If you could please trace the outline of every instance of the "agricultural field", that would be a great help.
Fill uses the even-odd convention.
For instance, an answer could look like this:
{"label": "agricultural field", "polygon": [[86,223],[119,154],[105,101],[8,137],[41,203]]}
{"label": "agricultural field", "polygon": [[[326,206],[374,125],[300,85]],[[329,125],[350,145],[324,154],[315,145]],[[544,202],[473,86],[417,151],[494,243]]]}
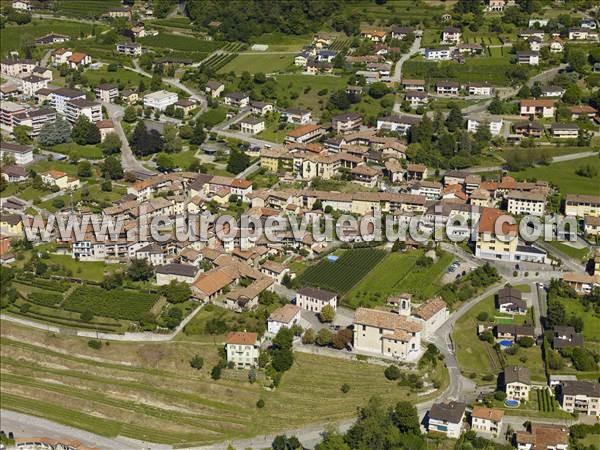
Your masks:
{"label": "agricultural field", "polygon": [[383,259],[386,255],[385,251],[367,248],[365,249],[355,249],[346,251],[335,261],[329,261],[326,257],[315,265],[308,268],[299,278],[299,284],[302,286],[309,285],[318,287],[335,292],[339,294],[345,294]]}
{"label": "agricultural field", "polygon": [[239,54],[233,59],[218,70],[219,73],[226,73],[233,72],[239,76],[242,72],[247,71],[252,74],[258,72],[269,73],[278,72],[293,67],[294,54],[282,54],[276,53],[272,54],[266,53],[254,53],[250,54],[246,53],[244,54]]}
{"label": "agricultural field", "polygon": [[76,288],[73,292],[63,303],[63,307],[67,310],[81,313],[87,310],[89,310],[101,316],[119,319],[138,321],[142,319],[143,315],[149,311],[157,300],[159,296],[131,290],[119,289],[109,291],[96,286],[88,285],[83,285]]}
{"label": "agricultural field", "polygon": [[396,252],[388,254],[367,276],[342,299],[343,303],[352,308],[356,308],[360,306],[371,307],[384,304],[388,297],[407,292],[413,294],[416,299],[424,300],[433,296],[441,287],[440,280],[446,269],[452,261],[452,255],[445,253],[431,267],[421,268],[416,265],[417,259],[424,254],[420,251],[403,253]]}
{"label": "agricultural field", "polygon": [[108,273],[124,269],[124,264],[108,264],[102,261],[78,261],[74,259],[69,255],[60,255],[50,253],[48,261],[52,264],[61,265],[72,272],[74,277],[79,278],[83,280],[94,281],[98,282],[102,280],[104,273]]}
{"label": "agricultural field", "polygon": [[600,174],[591,178],[580,176],[575,173],[578,168],[588,165],[595,167],[598,173],[600,173],[600,159],[596,156],[591,157],[555,163],[545,166],[528,168],[518,172],[511,172],[510,174],[519,179],[526,179],[530,180],[535,179],[545,180],[558,187],[562,195],[569,194],[579,194],[598,195],[598,188],[600,181]]}
{"label": "agricultural field", "polygon": [[52,8],[57,15],[79,18],[97,18],[108,11],[111,7],[120,7],[122,5],[120,0],[79,0],[75,1],[71,0],[57,0],[52,3]]}
{"label": "agricultural field", "polygon": [[216,53],[211,56],[202,63],[204,65],[208,67],[215,71],[219,71],[223,67],[238,56],[236,53]]}
{"label": "agricultural field", "polygon": [[446,9],[446,5],[439,3],[433,4],[429,3],[426,8],[423,6],[419,7],[414,5],[414,3],[403,0],[388,0],[384,5],[380,5],[373,3],[366,5],[360,2],[356,3],[348,3],[343,10],[344,14],[349,15],[357,14],[363,17],[366,22],[377,24],[388,24],[391,17],[397,17],[409,22],[414,21],[422,21],[444,13]]}
{"label": "agricultural field", "polygon": [[161,49],[174,51],[178,57],[189,58],[198,61],[204,59],[209,53],[222,47],[224,43],[219,41],[207,41],[197,37],[159,32],[159,34],[154,36],[149,36],[138,39],[138,42],[144,46],[151,47],[157,49]]}
{"label": "agricultural field", "polygon": [[106,25],[100,24],[91,25],[87,23],[75,22],[63,20],[47,19],[42,20],[34,19],[30,23],[23,25],[6,25],[2,32],[2,37],[0,40],[0,53],[4,55],[13,50],[17,50],[21,47],[23,39],[30,37],[37,38],[53,32],[69,35],[74,39],[89,35],[93,32],[99,33],[107,29]]}
{"label": "agricultural field", "polygon": [[[210,370],[217,362],[221,342],[176,341],[167,343],[134,343],[106,342],[99,351],[89,347],[86,339],[59,334],[52,334],[3,322],[1,354],[3,365],[2,395],[4,408],[38,416],[105,436],[123,436],[159,443],[195,446],[264,434],[287,429],[289,425],[302,426],[318,421],[336,421],[354,416],[357,407],[365,404],[371,396],[378,395],[389,405],[412,397],[407,388],[384,378],[384,366],[296,352],[294,366],[283,376],[280,386],[274,390],[263,389],[264,377],[260,373],[257,383],[249,384],[247,371],[224,370],[220,381],[210,379]],[[442,391],[447,384],[447,373],[441,363],[433,373],[423,374],[426,378],[440,380]],[[204,359],[203,369],[191,369],[189,361],[196,354]],[[348,394],[340,394],[340,386],[346,382],[350,387]],[[255,405],[258,399],[264,399],[265,407],[258,410]],[[424,401],[436,395],[436,391],[418,399]]]}

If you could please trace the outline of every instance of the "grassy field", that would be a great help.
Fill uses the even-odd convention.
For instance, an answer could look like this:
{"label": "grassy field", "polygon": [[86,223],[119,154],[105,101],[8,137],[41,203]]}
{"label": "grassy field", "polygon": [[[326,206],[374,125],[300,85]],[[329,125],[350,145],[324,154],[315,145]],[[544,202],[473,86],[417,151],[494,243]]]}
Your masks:
{"label": "grassy field", "polygon": [[428,268],[420,268],[416,266],[416,261],[423,252],[396,253],[389,254],[353,289],[343,298],[343,303],[352,308],[356,308],[360,306],[372,307],[378,305],[384,304],[388,297],[407,292],[412,294],[419,299],[427,299],[434,295],[440,288],[440,278],[452,260],[452,255],[446,253],[432,266]]}
{"label": "grassy field", "polygon": [[311,44],[313,36],[311,34],[299,35],[288,35],[280,33],[267,33],[252,39],[251,44],[261,44],[269,46],[268,51],[299,51],[306,45]]}
{"label": "grassy field", "polygon": [[49,262],[53,264],[59,264],[72,271],[74,277],[92,281],[101,281],[105,272],[113,272],[124,268],[124,264],[107,264],[101,261],[78,261],[74,259],[69,255],[65,255],[49,254]]}
{"label": "grassy field", "polygon": [[276,93],[279,103],[286,102],[295,107],[308,109],[313,112],[313,117],[323,111],[331,94],[336,91],[345,88],[347,81],[347,77],[325,76],[297,75],[277,75],[277,91]]}
{"label": "grassy field", "polygon": [[[531,371],[532,381],[543,381],[545,376],[541,352],[541,348],[537,345],[530,348],[519,348],[517,355],[510,355],[504,351],[500,351],[500,356],[489,343],[479,340],[477,333],[477,325],[483,323],[477,320],[477,316],[482,312],[486,312],[492,321],[500,322],[494,318],[498,316],[495,306],[495,298],[491,295],[474,306],[456,322],[452,338],[458,363],[463,373],[468,374],[476,373],[479,377],[488,374],[498,374],[505,365],[524,365]],[[521,324],[531,320],[529,315],[515,317],[515,322]],[[479,378],[477,382],[481,384],[487,384]]]}
{"label": "grassy field", "polygon": [[[113,186],[113,190],[109,192],[102,191],[100,184],[97,179],[91,178],[87,180],[87,184],[83,186],[79,189],[67,194],[57,197],[63,200],[65,205],[70,205],[72,201],[75,205],[79,202],[91,208],[95,212],[99,212],[103,208],[109,206],[111,202],[119,198],[126,193],[126,189],[121,186]],[[38,205],[54,213],[58,208],[53,203],[53,199],[39,203]]]}
{"label": "grassy field", "polygon": [[217,108],[211,109],[205,112],[199,116],[199,120],[207,126],[211,127],[216,125],[226,119],[227,109],[219,107]]}
{"label": "grassy field", "polygon": [[134,71],[121,68],[117,69],[117,71],[113,72],[108,71],[106,65],[98,69],[89,69],[84,72],[84,75],[92,86],[96,86],[103,82],[116,84],[120,86],[137,88],[141,79],[147,85],[149,84],[150,78],[144,76]]}
{"label": "grassy field", "polygon": [[575,315],[583,319],[584,325],[583,330],[584,340],[589,341],[600,342],[600,315],[591,307],[587,307],[582,302],[577,299],[565,298],[560,298],[559,300],[565,307],[568,316]]}
{"label": "grassy field", "polygon": [[578,168],[583,167],[589,164],[594,167],[600,172],[600,160],[596,155],[592,157],[574,160],[555,163],[548,166],[543,166],[530,168],[517,172],[511,172],[512,175],[518,178],[545,180],[557,186],[562,194],[580,194],[599,195],[600,174],[590,178],[577,175],[575,172]]}
{"label": "grassy field", "polygon": [[83,146],[71,141],[70,143],[66,143],[57,145],[51,148],[52,151],[68,155],[70,159],[76,160],[81,158],[94,159],[99,159],[103,158],[102,150],[99,146],[95,145],[85,145]]}
{"label": "grassy field", "polygon": [[145,37],[138,40],[138,42],[144,46],[166,49],[169,49],[182,52],[192,52],[209,53],[223,46],[223,43],[219,41],[208,41],[192,37],[160,32],[158,35]]}
{"label": "grassy field", "polygon": [[218,73],[228,73],[233,71],[237,75],[241,75],[242,72],[247,71],[251,73],[261,72],[266,73],[271,73],[280,71],[291,67],[293,64],[294,55],[290,54],[269,54],[258,53],[254,54],[241,54],[237,56],[231,61],[219,69]]}
{"label": "grassy field", "polygon": [[[336,421],[354,415],[357,407],[364,405],[371,396],[380,395],[388,405],[411,397],[406,388],[387,380],[383,374],[384,367],[361,362],[297,353],[292,369],[285,374],[279,387],[272,391],[263,389],[264,376],[260,373],[258,383],[249,384],[246,371],[224,370],[220,381],[210,380],[210,370],[217,362],[221,342],[203,343],[193,341],[161,343],[129,343],[111,342],[98,350],[89,349],[86,340],[63,335],[55,335],[3,322],[1,351],[3,364],[2,398],[4,408],[31,414],[106,436],[123,436],[161,443],[194,446],[231,439],[261,435],[295,426],[301,426],[317,421]],[[204,367],[200,370],[191,369],[189,361],[196,353],[204,357]],[[447,383],[447,375],[442,364],[438,364],[438,372],[426,375]],[[344,382],[350,385],[350,391],[343,395],[339,388]],[[255,403],[262,398],[266,407],[257,410]]]}
{"label": "grassy field", "polygon": [[58,0],[53,2],[53,8],[57,14],[67,16],[79,18],[89,18],[98,17],[109,10],[112,7],[120,7],[121,3],[120,0],[79,0],[75,1],[71,0]]}
{"label": "grassy field", "polygon": [[341,294],[346,293],[385,257],[385,251],[367,248],[363,249],[347,250],[341,255],[337,261],[329,261],[326,257],[315,265],[308,268],[299,278],[299,284],[302,286],[308,285],[315,286]]}
{"label": "grassy field", "polygon": [[4,55],[13,50],[17,50],[21,47],[23,38],[30,36],[34,38],[40,37],[52,32],[66,34],[74,38],[78,38],[82,35],[89,35],[92,31],[92,26],[98,33],[107,29],[107,26],[101,24],[91,25],[87,23],[74,22],[62,20],[46,19],[34,19],[29,24],[17,26],[18,25],[7,25],[0,32],[0,52]]}
{"label": "grassy field", "polygon": [[575,259],[580,260],[587,258],[590,250],[586,247],[580,248],[576,248],[571,245],[565,242],[549,241],[548,244],[560,251]]}

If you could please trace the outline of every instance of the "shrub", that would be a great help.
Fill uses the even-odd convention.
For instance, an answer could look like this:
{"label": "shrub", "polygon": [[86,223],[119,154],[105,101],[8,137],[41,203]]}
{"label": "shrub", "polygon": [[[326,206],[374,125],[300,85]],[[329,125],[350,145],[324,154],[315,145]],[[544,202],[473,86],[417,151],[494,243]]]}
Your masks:
{"label": "shrub", "polygon": [[394,365],[390,365],[385,369],[384,373],[385,377],[389,380],[395,380],[399,379],[401,375],[401,371],[398,367]]}
{"label": "shrub", "polygon": [[490,381],[494,380],[495,376],[492,374],[486,374],[481,377],[481,379],[484,381]]}
{"label": "shrub", "polygon": [[248,374],[248,379],[251,384],[253,384],[257,379],[257,375],[255,369],[251,369]]}
{"label": "shrub", "polygon": [[483,322],[487,321],[489,319],[489,315],[488,312],[484,311],[481,311],[477,316],[477,320]]}
{"label": "shrub", "polygon": [[264,408],[265,404],[265,401],[263,399],[259,399],[256,404],[257,408],[261,409]]}
{"label": "shrub", "polygon": [[102,347],[102,343],[100,340],[94,339],[90,339],[87,343],[90,348],[98,350]]}
{"label": "shrub", "polygon": [[85,321],[86,322],[90,322],[94,317],[94,315],[92,311],[88,309],[84,311],[83,311],[80,316],[81,320]]}
{"label": "shrub", "polygon": [[341,391],[344,393],[348,393],[350,391],[350,387],[349,384],[345,383],[341,385]]}
{"label": "shrub", "polygon": [[200,355],[196,354],[190,361],[190,366],[195,369],[199,370],[203,367],[204,361],[204,360]]}
{"label": "shrub", "polygon": [[221,377],[221,373],[222,369],[219,365],[215,365],[211,371],[211,378],[214,380],[219,380]]}
{"label": "shrub", "polygon": [[519,338],[518,343],[521,347],[528,348],[532,347],[533,346],[535,342],[533,338],[528,336],[524,336]]}
{"label": "shrub", "polygon": [[319,318],[321,322],[332,322],[335,318],[335,312],[334,308],[330,305],[325,305],[321,310],[319,314]]}
{"label": "shrub", "polygon": [[495,391],[494,394],[494,398],[499,401],[503,401],[505,400],[507,396],[505,392],[503,391]]}
{"label": "shrub", "polygon": [[331,331],[325,328],[324,328],[320,330],[319,331],[316,337],[316,343],[320,346],[326,346],[330,344],[332,339],[332,335]]}

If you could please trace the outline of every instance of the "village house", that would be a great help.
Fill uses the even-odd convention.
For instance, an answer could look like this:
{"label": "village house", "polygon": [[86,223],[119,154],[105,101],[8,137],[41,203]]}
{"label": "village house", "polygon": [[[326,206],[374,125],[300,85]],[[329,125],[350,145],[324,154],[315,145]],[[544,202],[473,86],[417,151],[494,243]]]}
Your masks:
{"label": "village house", "polygon": [[503,410],[487,408],[479,406],[475,406],[472,411],[471,416],[471,430],[488,434],[490,434],[494,437],[499,436],[502,430],[502,421],[504,414]]}
{"label": "village house", "polygon": [[523,64],[536,66],[539,65],[540,56],[539,52],[535,51],[518,51],[517,54],[517,64]]}
{"label": "village house", "polygon": [[569,446],[569,432],[567,426],[561,425],[530,423],[528,431],[517,431],[514,439],[518,450],[539,450],[543,449],[552,450],[567,450]]}
{"label": "village house", "polygon": [[329,305],[335,310],[337,307],[338,294],[317,288],[309,287],[303,287],[297,291],[295,302],[296,305],[303,309],[313,312],[320,313],[322,309],[325,305]]}
{"label": "village house", "polygon": [[586,104],[578,105],[568,107],[571,114],[571,120],[578,120],[584,118],[590,118],[588,119],[594,118],[597,112],[596,109],[591,106]]}
{"label": "village house", "polygon": [[308,123],[310,124],[303,125],[290,131],[286,134],[285,141],[291,143],[305,144],[315,140],[319,138],[326,133],[325,129],[320,125],[312,124]]}
{"label": "village house", "polygon": [[100,132],[101,140],[102,143],[109,133],[115,133],[115,129],[114,122],[110,119],[104,119],[106,120],[101,120],[97,122],[96,123],[96,127],[97,126]]}
{"label": "village house", "polygon": [[249,134],[253,135],[259,133],[265,129],[265,120],[261,118],[249,116],[243,119],[239,122],[241,132],[245,134]]}
{"label": "village house", "polygon": [[460,83],[454,81],[450,81],[446,80],[447,81],[438,81],[436,84],[436,94],[454,95],[458,95],[461,88]]}
{"label": "village house", "polygon": [[260,349],[260,345],[257,333],[249,332],[230,332],[226,339],[226,345],[227,363],[234,363],[234,367],[244,369],[257,367]]}
{"label": "village house", "polygon": [[600,217],[588,216],[584,216],[584,232],[587,237],[594,237],[600,235]]}
{"label": "village house", "polygon": [[427,177],[428,171],[426,166],[421,164],[408,164],[406,174],[408,180],[415,180],[419,181],[423,180]]}
{"label": "village house", "polygon": [[296,305],[291,304],[287,304],[273,311],[270,315],[267,321],[267,331],[272,334],[277,334],[281,328],[290,328],[294,325],[299,323],[301,319],[301,308]]}
{"label": "village house", "polygon": [[355,167],[351,169],[350,174],[352,177],[352,181],[363,186],[371,188],[375,187],[377,184],[378,178],[383,175],[381,169],[375,167],[369,166],[363,164]]}
{"label": "village house", "polygon": [[442,43],[449,44],[459,44],[461,40],[461,36],[462,34],[460,28],[450,27],[445,27],[442,32]]}
{"label": "village house", "polygon": [[403,89],[407,91],[419,91],[423,92],[427,89],[425,89],[426,85],[425,80],[419,79],[403,79],[401,84],[402,84]]}
{"label": "village house", "polygon": [[395,24],[391,26],[391,38],[394,40],[403,40],[410,34],[414,32],[414,28],[401,26]]}
{"label": "village house", "polygon": [[422,335],[426,337],[434,333],[449,317],[449,312],[446,304],[441,297],[435,297],[424,302],[416,306],[412,311],[413,320],[422,325]]}
{"label": "village house", "polygon": [[480,125],[487,123],[489,127],[490,132],[492,136],[496,136],[501,133],[504,122],[502,116],[496,116],[485,114],[481,115],[476,115],[472,116],[467,119],[467,130],[472,133],[476,133]]}
{"label": "village house", "polygon": [[36,39],[36,44],[40,45],[44,45],[58,43],[62,43],[66,42],[70,40],[70,36],[56,33],[50,33],[40,37]]}
{"label": "village house", "polygon": [[251,113],[255,115],[263,116],[274,111],[274,109],[273,104],[264,102],[255,101],[251,101],[250,104],[251,109]]}
{"label": "village house", "polygon": [[582,347],[584,344],[584,339],[582,333],[577,333],[573,327],[569,326],[555,326],[553,330],[552,345],[552,349],[559,350],[563,348],[567,348]]}
{"label": "village house", "polygon": [[555,113],[555,105],[556,101],[549,99],[532,99],[528,100],[520,100],[520,116],[527,116],[531,119],[538,117],[549,118],[554,117]]}
{"label": "village house", "polygon": [[13,77],[17,78],[21,78],[23,76],[28,75],[33,73],[34,68],[38,65],[36,61],[31,59],[24,59],[8,58],[1,61],[0,66],[0,73]]}
{"label": "village house", "polygon": [[577,124],[573,123],[552,123],[550,127],[551,135],[553,138],[560,139],[577,139],[579,134],[579,128]]}
{"label": "village house", "polygon": [[23,233],[23,223],[21,215],[17,214],[7,214],[3,213],[0,217],[0,231],[11,236],[22,235]]}
{"label": "village house", "polygon": [[554,37],[556,38],[553,38],[549,45],[550,53],[562,53],[564,49],[564,41],[558,37]]}
{"label": "village house", "polygon": [[396,132],[402,135],[406,135],[412,126],[417,124],[420,122],[420,118],[412,116],[385,116],[377,119],[377,131],[382,130]]}
{"label": "village house", "polygon": [[244,93],[236,92],[232,92],[224,96],[224,101],[225,105],[241,108],[248,106],[250,99],[248,95]]}
{"label": "village house", "polygon": [[546,198],[544,194],[545,193],[532,191],[531,192],[515,190],[509,192],[506,197],[508,201],[507,211],[511,214],[518,215],[529,215],[542,216],[545,212]]}
{"label": "village house", "polygon": [[529,400],[529,393],[531,389],[531,381],[529,369],[522,366],[506,366],[501,376],[502,378],[502,385],[507,395],[507,399],[522,400]]}
{"label": "village house", "polygon": [[69,176],[65,173],[57,170],[49,170],[51,171],[44,172],[40,174],[42,182],[49,186],[56,186],[62,190],[72,190],[80,188],[80,183],[78,179],[74,177]]}
{"label": "village house", "polygon": [[134,249],[132,253],[132,258],[138,259],[145,260],[153,266],[159,266],[165,264],[165,257],[164,252],[160,245],[153,243],[149,243],[151,244],[144,245],[140,248]]}
{"label": "village house", "polygon": [[23,95],[30,97],[34,96],[37,91],[41,89],[47,88],[49,80],[46,78],[35,75],[30,75],[22,78],[22,89]]}
{"label": "village house", "polygon": [[156,284],[160,286],[169,284],[172,281],[183,282],[189,284],[193,282],[199,270],[197,266],[186,264],[171,263],[169,264],[161,265],[155,268],[156,280]]}
{"label": "village house", "polygon": [[367,308],[359,308],[355,311],[353,320],[354,328],[354,347],[356,351],[377,354],[403,361],[419,354],[420,350],[422,325],[416,322],[411,321],[409,317],[395,313]]}
{"label": "village house", "polygon": [[600,286],[600,274],[596,273],[597,274],[591,275],[584,273],[569,272],[563,274],[562,279],[565,283],[571,286],[579,295],[583,295],[591,293],[594,287]]}
{"label": "village house", "polygon": [[427,92],[419,91],[407,91],[404,98],[413,108],[417,108],[419,106],[428,104],[429,98]]}
{"label": "village house", "polygon": [[563,381],[557,388],[557,397],[562,409],[568,412],[583,414],[596,417],[600,416],[600,384],[597,380],[587,381],[579,381]]}
{"label": "village house", "polygon": [[0,175],[6,182],[11,183],[16,183],[24,181],[28,179],[28,172],[23,167],[15,165],[3,165],[0,169]]}
{"label": "village house", "polygon": [[467,88],[469,95],[482,96],[491,96],[493,93],[493,87],[486,82],[484,83],[470,82],[467,86]]}
{"label": "village house", "polygon": [[68,66],[72,69],[77,70],[82,67],[84,67],[92,63],[92,59],[90,55],[80,52],[74,52],[67,60]]}
{"label": "village house", "polygon": [[124,54],[124,55],[136,57],[142,55],[142,48],[141,44],[137,43],[129,43],[123,42],[125,43],[116,43],[116,49],[117,53]]}
{"label": "village house", "polygon": [[185,117],[192,113],[197,106],[196,102],[192,100],[188,99],[178,99],[178,100],[174,105],[176,111],[180,109],[184,116]]}
{"label": "village house", "polygon": [[286,275],[290,270],[283,265],[274,261],[268,260],[261,265],[260,271],[266,275],[270,277],[275,279],[277,283],[281,283]]}
{"label": "village house", "polygon": [[427,415],[427,428],[428,432],[438,432],[443,434],[450,438],[456,439],[460,436],[463,426],[463,422],[465,418],[466,404],[454,401],[450,401],[446,403],[434,403]]}
{"label": "village house", "polygon": [[549,85],[547,86],[543,86],[541,89],[541,97],[546,98],[555,98],[553,97],[561,98],[565,92],[565,88],[559,86]]}
{"label": "village house", "polygon": [[535,332],[533,327],[526,325],[504,324],[498,324],[493,327],[493,332],[496,342],[508,341],[517,342],[521,338],[525,337],[533,339],[535,343]]}
{"label": "village house", "polygon": [[421,180],[414,183],[411,187],[410,193],[413,195],[420,195],[424,196],[429,200],[436,200],[440,198],[442,192],[443,186],[441,183],[435,181]]}
{"label": "village house", "polygon": [[496,297],[496,306],[500,312],[505,313],[522,315],[527,313],[527,303],[522,297],[522,292],[511,287],[506,287],[499,291]]}
{"label": "village house", "polygon": [[221,82],[214,80],[209,80],[205,85],[205,93],[210,94],[212,98],[217,98],[221,95],[225,88],[225,85]]}
{"label": "village house", "polygon": [[30,0],[15,0],[11,2],[11,7],[16,10],[21,11],[31,11],[32,7],[31,2]]}
{"label": "village house", "polygon": [[130,105],[138,102],[139,100],[139,95],[137,91],[137,90],[129,88],[122,90],[120,97],[122,101],[125,105]]}
{"label": "village house", "polygon": [[373,42],[384,42],[387,37],[387,33],[385,30],[369,28],[363,28],[360,32],[361,38],[370,40]]}
{"label": "village house", "polygon": [[540,138],[544,135],[544,128],[539,122],[535,121],[524,121],[522,122],[518,122],[513,124],[513,129],[516,135],[523,137]]}
{"label": "village house", "polygon": [[437,48],[425,48],[424,55],[425,59],[434,61],[441,60],[448,60],[452,59],[452,49],[443,47],[439,47]]}
{"label": "village house", "polygon": [[476,243],[475,256],[479,258],[511,261],[515,259],[518,242],[516,234],[517,230],[517,226],[510,226],[507,222],[502,225],[501,236],[496,234],[495,224],[497,219],[503,215],[503,212],[494,208],[484,208],[478,224],[478,239]]}
{"label": "village house", "polygon": [[99,101],[108,103],[113,102],[115,98],[117,98],[119,94],[119,90],[117,85],[113,84],[106,83],[102,83],[97,86],[95,90],[96,97]]}
{"label": "village house", "polygon": [[307,110],[298,109],[292,108],[286,108],[281,113],[281,120],[289,123],[303,125],[309,124],[312,116],[311,111]]}

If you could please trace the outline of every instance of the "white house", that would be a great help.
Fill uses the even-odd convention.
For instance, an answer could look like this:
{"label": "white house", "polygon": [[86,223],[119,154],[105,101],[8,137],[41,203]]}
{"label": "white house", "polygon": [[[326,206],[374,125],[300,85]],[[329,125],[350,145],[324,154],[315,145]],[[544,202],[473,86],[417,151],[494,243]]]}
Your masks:
{"label": "white house", "polygon": [[161,247],[157,244],[148,244],[138,249],[133,252],[134,258],[139,259],[143,259],[147,261],[154,266],[159,266],[165,264],[164,252]]}
{"label": "white house", "polygon": [[506,366],[502,375],[503,379],[502,383],[508,399],[523,400],[529,400],[529,393],[531,389],[531,383],[530,372],[526,367],[520,366]]}
{"label": "white house", "polygon": [[416,322],[421,324],[423,328],[422,332],[424,336],[429,336],[434,332],[448,319],[449,313],[447,306],[441,297],[437,297],[428,300],[417,306],[413,309],[412,314]]}
{"label": "white house", "polygon": [[250,100],[248,95],[243,93],[238,92],[235,92],[224,95],[224,103],[229,106],[235,106],[241,108],[248,106]]}
{"label": "white house", "polygon": [[90,122],[97,122],[102,120],[102,105],[97,102],[89,101],[85,99],[76,99],[67,103],[66,108],[66,117],[69,122],[72,123],[76,122],[81,115],[86,115]]}
{"label": "white house", "polygon": [[412,116],[385,116],[377,119],[377,130],[383,130],[395,132],[405,135],[412,126],[420,122],[420,118]]}
{"label": "white house", "polygon": [[337,309],[337,304],[338,294],[317,288],[309,287],[303,287],[297,291],[296,300],[295,304],[301,308],[310,311],[319,313],[324,306],[328,305],[332,306],[334,310]]}
{"label": "white house", "polygon": [[500,134],[502,129],[503,123],[502,117],[498,116],[482,116],[481,118],[477,117],[472,117],[467,120],[467,130],[472,133],[475,133],[481,124],[487,122],[489,125],[490,132],[494,137]]}
{"label": "white house", "polygon": [[226,339],[226,345],[227,363],[232,362],[236,368],[253,368],[258,366],[258,360],[260,347],[257,333],[247,332],[230,332]]}
{"label": "white house", "polygon": [[475,406],[472,411],[471,416],[471,430],[488,434],[490,434],[494,437],[498,437],[502,430],[502,420],[504,415],[504,411],[497,409],[493,409],[479,406]]}
{"label": "white house", "polygon": [[222,83],[218,81],[213,80],[209,80],[206,84],[205,87],[205,91],[206,93],[211,95],[211,97],[215,98],[219,97],[224,90],[226,86]]}
{"label": "white house", "polygon": [[59,88],[51,92],[49,96],[50,104],[59,114],[66,115],[67,105],[70,102],[77,99],[85,99],[86,95],[83,91],[66,88]]}
{"label": "white house", "polygon": [[517,53],[517,60],[518,64],[534,65],[535,66],[539,65],[539,60],[540,54],[536,51],[521,51]]}
{"label": "white house", "polygon": [[30,75],[23,78],[22,81],[22,90],[24,95],[28,96],[32,96],[40,89],[47,88],[49,80],[46,78],[35,75]]}
{"label": "white house", "polygon": [[301,307],[291,304],[287,304],[273,311],[270,315],[267,322],[268,326],[268,332],[276,335],[280,328],[284,327],[286,328],[290,328],[294,325],[299,323],[301,316]]}
{"label": "white house", "polygon": [[450,48],[425,48],[424,55],[425,59],[430,60],[450,60],[452,57],[452,52]]}
{"label": "white house", "polygon": [[171,263],[156,267],[155,271],[156,277],[156,284],[160,286],[169,284],[172,281],[184,282],[190,284],[194,281],[199,269],[195,265],[185,264]]}
{"label": "white house", "polygon": [[240,126],[241,132],[247,134],[255,134],[259,133],[265,129],[265,120],[261,118],[253,117],[246,117],[239,122]]}
{"label": "white house", "polygon": [[428,414],[427,429],[430,432],[439,432],[445,434],[447,437],[456,439],[460,436],[462,429],[465,416],[466,404],[454,401],[451,401],[447,403],[434,403],[431,408]]}
{"label": "white house", "polygon": [[143,99],[144,107],[148,107],[153,108],[160,111],[164,111],[169,105],[174,105],[178,100],[178,95],[179,94],[163,90],[161,90],[145,95]]}
{"label": "white house", "polygon": [[13,9],[21,11],[30,11],[32,8],[32,4],[31,6],[30,0],[14,0],[11,5]]}
{"label": "white house", "polygon": [[508,193],[506,197],[508,201],[507,211],[511,214],[518,215],[531,215],[542,216],[545,211],[546,198],[543,192],[514,190]]}
{"label": "white house", "polygon": [[98,85],[95,90],[96,98],[102,102],[107,102],[105,103],[111,102],[118,97],[119,93],[118,86],[114,84],[104,83]]}
{"label": "white house", "polygon": [[10,142],[0,141],[0,160],[4,158],[6,155],[10,155],[14,158],[17,165],[25,165],[33,161],[33,147],[28,145],[22,145]]}
{"label": "white house", "polygon": [[116,46],[116,52],[130,56],[140,56],[142,53],[142,46],[138,43],[117,43]]}
{"label": "white house", "polygon": [[451,27],[445,27],[442,32],[442,42],[450,44],[456,44],[460,43],[462,33],[459,28]]}
{"label": "white house", "polygon": [[304,125],[310,123],[312,115],[311,116],[311,111],[307,110],[297,109],[293,108],[289,108],[281,111],[281,119],[289,123]]}
{"label": "white house", "polygon": [[472,82],[468,84],[467,88],[469,95],[489,96],[493,94],[493,87],[486,83],[480,83]]}

